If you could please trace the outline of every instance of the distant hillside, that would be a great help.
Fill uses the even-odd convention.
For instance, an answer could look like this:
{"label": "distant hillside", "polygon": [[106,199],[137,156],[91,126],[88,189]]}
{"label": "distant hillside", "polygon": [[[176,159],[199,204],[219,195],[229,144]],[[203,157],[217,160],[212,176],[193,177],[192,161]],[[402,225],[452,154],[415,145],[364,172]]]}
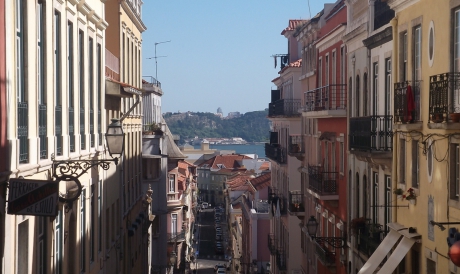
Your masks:
{"label": "distant hillside", "polygon": [[269,120],[267,119],[268,109],[261,111],[248,112],[237,118],[227,119],[218,117],[212,113],[201,113],[203,112],[194,113],[190,112],[186,113],[168,113],[164,116],[169,128],[173,134],[180,135],[181,140],[197,137],[202,138],[221,138],[240,137],[249,142],[259,142],[266,141],[269,136]]}

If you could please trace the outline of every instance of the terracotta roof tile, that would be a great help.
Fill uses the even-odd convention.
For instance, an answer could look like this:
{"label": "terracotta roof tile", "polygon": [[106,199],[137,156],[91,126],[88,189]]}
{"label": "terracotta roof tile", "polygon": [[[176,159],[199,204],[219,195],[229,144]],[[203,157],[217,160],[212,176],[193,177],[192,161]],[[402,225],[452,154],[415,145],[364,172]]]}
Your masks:
{"label": "terracotta roof tile", "polygon": [[271,173],[267,173],[265,174],[255,178],[251,179],[250,182],[254,187],[257,190],[259,190],[267,187],[270,186],[271,182]]}
{"label": "terracotta roof tile", "polygon": [[292,19],[291,20],[290,18],[288,27],[285,28],[281,33],[281,35],[283,35],[288,31],[290,31],[295,30],[295,29],[297,26],[302,24],[308,22],[308,20]]}

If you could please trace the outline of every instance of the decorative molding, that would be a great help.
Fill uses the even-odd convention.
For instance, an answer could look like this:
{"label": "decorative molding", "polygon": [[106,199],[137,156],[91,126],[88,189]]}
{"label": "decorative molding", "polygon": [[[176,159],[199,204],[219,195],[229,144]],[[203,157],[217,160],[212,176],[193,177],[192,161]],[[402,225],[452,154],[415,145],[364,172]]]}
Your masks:
{"label": "decorative molding", "polygon": [[345,25],[341,25],[341,26],[332,31],[328,34],[326,34],[324,38],[317,42],[316,47],[319,52],[320,52],[324,51],[342,40],[343,35],[346,29]]}
{"label": "decorative molding", "polygon": [[107,29],[106,28],[110,25],[103,19],[99,19],[101,20],[96,24],[97,28],[103,31]]}
{"label": "decorative molding", "polygon": [[84,15],[87,16],[91,11],[91,7],[87,4],[84,2],[80,2],[77,6],[78,11]]}

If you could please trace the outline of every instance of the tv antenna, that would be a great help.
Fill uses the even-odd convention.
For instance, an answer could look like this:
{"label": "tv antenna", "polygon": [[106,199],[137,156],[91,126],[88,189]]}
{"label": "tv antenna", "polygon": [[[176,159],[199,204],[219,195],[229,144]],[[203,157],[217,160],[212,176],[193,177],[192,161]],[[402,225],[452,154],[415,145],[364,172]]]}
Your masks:
{"label": "tv antenna", "polygon": [[145,58],[148,59],[155,59],[155,78],[158,82],[157,71],[157,59],[159,58],[166,57],[168,56],[157,56],[156,49],[157,45],[159,44],[171,42],[171,40],[167,40],[169,41],[156,42],[154,43],[155,47],[155,56],[153,57]]}

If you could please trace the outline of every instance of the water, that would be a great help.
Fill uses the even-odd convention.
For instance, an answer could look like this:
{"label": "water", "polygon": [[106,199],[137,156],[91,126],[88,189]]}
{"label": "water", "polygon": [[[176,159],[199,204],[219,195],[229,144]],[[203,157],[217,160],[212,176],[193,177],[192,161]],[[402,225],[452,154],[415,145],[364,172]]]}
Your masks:
{"label": "water", "polygon": [[[236,152],[234,153],[241,154],[257,154],[259,159],[260,158],[265,158],[265,148],[264,144],[256,144],[236,145],[216,145],[210,144],[210,148],[212,149],[225,150],[232,150]],[[194,146],[195,149],[200,149],[200,148],[199,144],[198,146]]]}

